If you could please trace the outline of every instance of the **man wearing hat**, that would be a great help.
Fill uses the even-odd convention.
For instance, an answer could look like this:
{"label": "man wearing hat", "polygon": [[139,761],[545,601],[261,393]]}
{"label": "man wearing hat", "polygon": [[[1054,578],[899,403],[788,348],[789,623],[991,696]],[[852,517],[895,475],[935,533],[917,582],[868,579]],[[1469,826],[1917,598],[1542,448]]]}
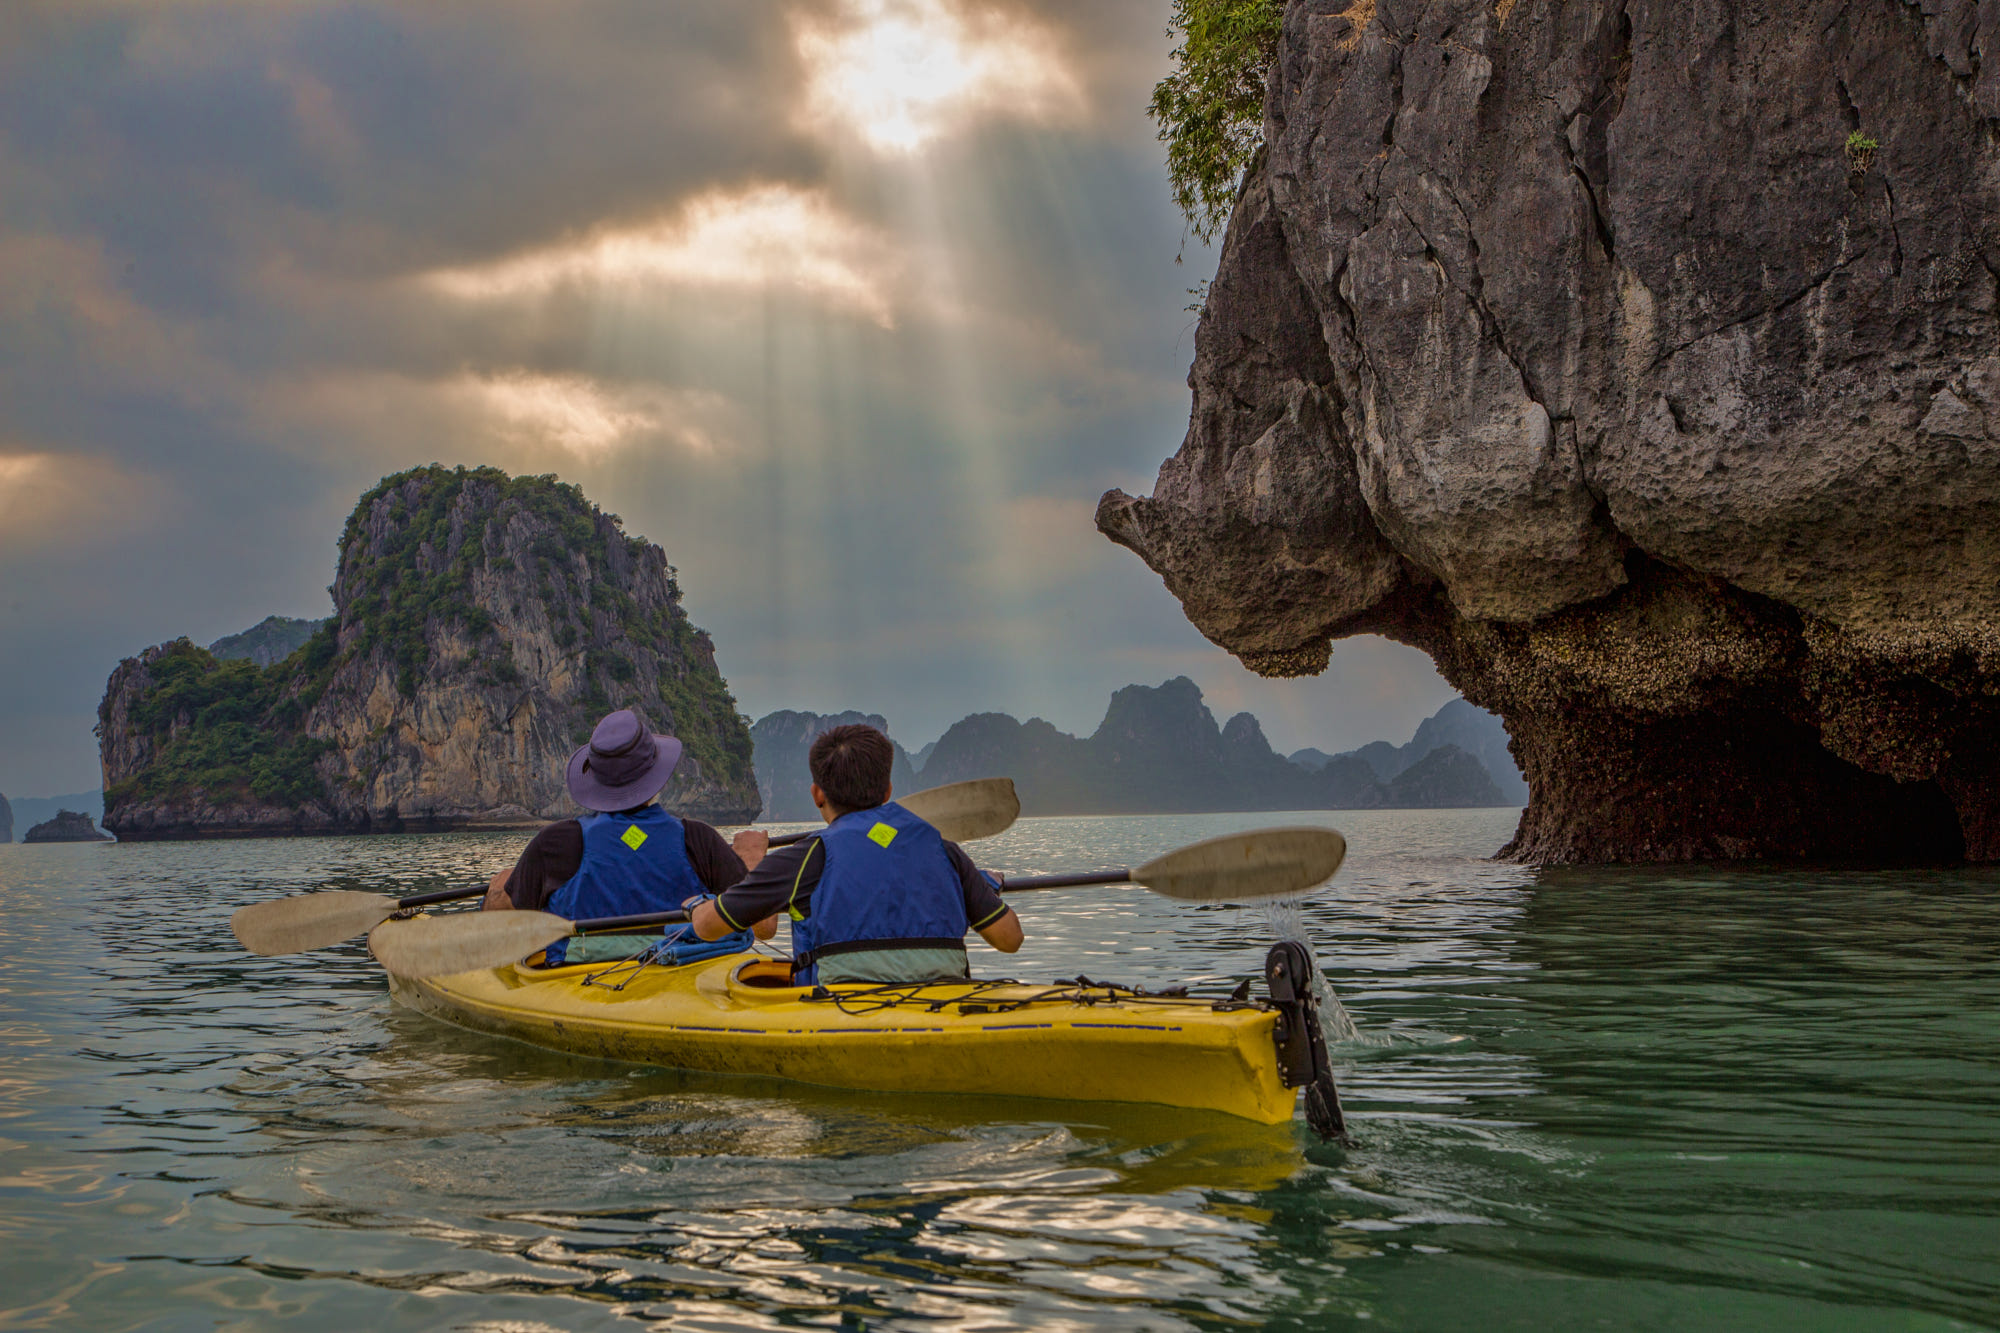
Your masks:
{"label": "man wearing hat", "polygon": [[[493,875],[484,904],[487,909],[544,910],[574,920],[674,910],[690,897],[720,893],[746,874],[745,862],[717,830],[699,820],[677,818],[655,802],[681,757],[682,745],[675,737],[652,733],[636,710],[622,709],[607,715],[569,761],[565,780],[570,797],[592,814],[550,824],[535,835],[513,868]],[[549,948],[546,965],[563,963],[567,940]],[[724,944],[749,949],[750,932],[734,932]],[[776,930],[772,921],[759,933],[766,938]]]}

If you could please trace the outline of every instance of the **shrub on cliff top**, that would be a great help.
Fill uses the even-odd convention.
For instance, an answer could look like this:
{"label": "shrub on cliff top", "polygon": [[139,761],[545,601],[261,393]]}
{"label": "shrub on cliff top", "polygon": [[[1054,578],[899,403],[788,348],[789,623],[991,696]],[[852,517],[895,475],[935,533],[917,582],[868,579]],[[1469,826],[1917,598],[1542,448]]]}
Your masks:
{"label": "shrub on cliff top", "polygon": [[1174,70],[1156,86],[1148,109],[1167,148],[1167,161],[1175,200],[1194,235],[1206,243],[1226,221],[1244,173],[1261,146],[1267,71],[1275,51],[1282,20],[1281,0],[1174,0],[1167,35],[1179,40],[1171,55]]}

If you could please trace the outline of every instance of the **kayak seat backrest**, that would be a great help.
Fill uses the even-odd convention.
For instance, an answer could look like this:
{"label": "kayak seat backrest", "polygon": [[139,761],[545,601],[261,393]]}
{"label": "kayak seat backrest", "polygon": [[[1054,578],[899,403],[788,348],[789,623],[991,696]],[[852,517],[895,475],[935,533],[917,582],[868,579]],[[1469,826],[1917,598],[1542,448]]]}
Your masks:
{"label": "kayak seat backrest", "polygon": [[745,962],[737,970],[733,978],[738,984],[749,987],[775,989],[790,989],[797,988],[791,977],[791,963],[786,959],[758,959]]}

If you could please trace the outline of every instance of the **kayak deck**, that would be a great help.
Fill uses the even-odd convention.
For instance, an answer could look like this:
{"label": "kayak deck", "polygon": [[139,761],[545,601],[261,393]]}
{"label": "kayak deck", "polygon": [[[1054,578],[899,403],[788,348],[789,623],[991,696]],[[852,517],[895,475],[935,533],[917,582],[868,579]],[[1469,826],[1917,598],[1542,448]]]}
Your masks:
{"label": "kayak deck", "polygon": [[401,1003],[459,1026],[568,1052],[708,1072],[771,1076],[839,1088],[1147,1103],[1217,1111],[1269,1124],[1291,1119],[1296,1093],[1280,1077],[1275,1011],[1261,1004],[1159,996],[1095,984],[1032,985],[974,980],[891,985],[790,986],[785,964],[746,953],[680,967],[590,963],[547,969],[514,966],[429,979],[390,978],[392,994]]}

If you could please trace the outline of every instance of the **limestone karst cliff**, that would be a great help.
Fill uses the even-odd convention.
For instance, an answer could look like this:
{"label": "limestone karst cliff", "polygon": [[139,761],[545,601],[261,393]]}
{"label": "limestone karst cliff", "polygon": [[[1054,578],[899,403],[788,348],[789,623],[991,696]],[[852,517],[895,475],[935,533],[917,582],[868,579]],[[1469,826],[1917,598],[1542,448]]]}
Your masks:
{"label": "limestone karst cliff", "polygon": [[575,814],[563,787],[563,765],[603,711],[629,705],[684,741],[685,754],[664,796],[671,809],[720,821],[746,821],[758,812],[747,729],[716,666],[709,637],[689,623],[667,557],[554,478],[432,466],[389,477],[362,497],[343,532],[333,594],[337,614],[292,655],[266,669],[247,659],[222,661],[185,640],[156,647],[118,665],[100,708],[99,737],[106,787],[104,825],[124,840],[517,826]]}
{"label": "limestone karst cliff", "polygon": [[1424,649],[1465,697],[1505,718],[1532,794],[1509,853],[1544,861],[1805,857],[2000,859],[2000,122],[2000,5],[1993,0],[1290,0],[1270,75],[1262,154],[1244,182],[1197,332],[1190,431],[1149,497],[1106,494],[1097,525],[1158,570],[1203,633],[1267,675],[1318,671],[1334,638],[1372,631]]}

